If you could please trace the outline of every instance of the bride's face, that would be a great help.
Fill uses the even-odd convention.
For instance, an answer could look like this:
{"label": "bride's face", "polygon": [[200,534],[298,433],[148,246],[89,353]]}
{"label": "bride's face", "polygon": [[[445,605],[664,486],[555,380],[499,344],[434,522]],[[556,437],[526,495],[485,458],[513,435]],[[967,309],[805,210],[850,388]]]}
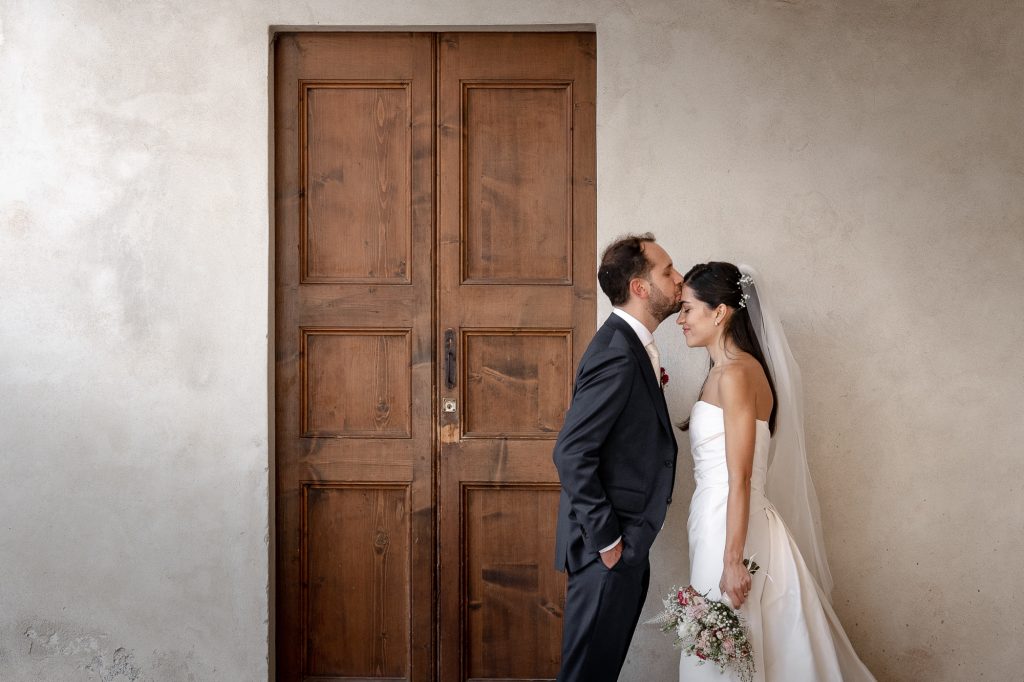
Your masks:
{"label": "bride's face", "polygon": [[682,303],[680,313],[676,321],[682,328],[688,348],[705,347],[712,344],[716,338],[719,328],[715,324],[715,310],[697,298],[694,292],[688,285],[684,285],[682,291]]}

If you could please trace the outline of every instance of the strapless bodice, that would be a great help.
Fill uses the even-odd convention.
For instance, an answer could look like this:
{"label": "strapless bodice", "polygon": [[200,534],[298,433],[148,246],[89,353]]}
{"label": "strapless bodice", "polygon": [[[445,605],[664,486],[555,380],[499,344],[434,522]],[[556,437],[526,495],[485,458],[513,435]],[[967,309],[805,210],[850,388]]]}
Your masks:
{"label": "strapless bodice", "polygon": [[[692,410],[689,429],[692,455],[694,462],[694,474],[697,487],[728,487],[728,472],[726,460],[724,423],[724,414],[721,408],[705,401],[698,401]],[[756,423],[756,436],[753,468],[751,480],[751,490],[763,494],[766,480],[771,433],[767,422],[759,420]]]}

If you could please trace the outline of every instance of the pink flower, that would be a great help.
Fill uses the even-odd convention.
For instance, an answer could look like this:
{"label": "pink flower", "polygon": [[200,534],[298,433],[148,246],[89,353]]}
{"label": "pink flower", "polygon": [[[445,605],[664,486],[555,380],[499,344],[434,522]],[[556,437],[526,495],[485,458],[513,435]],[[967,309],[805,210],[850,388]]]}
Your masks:
{"label": "pink flower", "polygon": [[734,641],[731,636],[725,637],[722,642],[722,650],[728,655],[732,655],[735,653],[736,649]]}

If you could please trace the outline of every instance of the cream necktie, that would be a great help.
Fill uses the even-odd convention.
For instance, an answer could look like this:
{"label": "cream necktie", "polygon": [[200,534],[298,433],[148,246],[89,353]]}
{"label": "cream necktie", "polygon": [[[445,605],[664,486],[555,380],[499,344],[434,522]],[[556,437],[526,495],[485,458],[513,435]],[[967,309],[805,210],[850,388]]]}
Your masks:
{"label": "cream necktie", "polygon": [[652,341],[644,347],[650,358],[655,375],[656,380],[659,386],[661,385],[661,367],[659,353],[655,343]]}

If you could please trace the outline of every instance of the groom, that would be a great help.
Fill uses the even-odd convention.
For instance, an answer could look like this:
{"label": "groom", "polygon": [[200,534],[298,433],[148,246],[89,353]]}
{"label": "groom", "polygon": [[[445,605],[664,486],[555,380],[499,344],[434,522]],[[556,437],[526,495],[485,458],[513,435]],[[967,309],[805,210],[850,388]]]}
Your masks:
{"label": "groom", "polygon": [[673,487],[677,448],[661,385],[661,368],[652,333],[660,323],[680,309],[682,278],[667,254],[648,233],[620,238],[605,249],[598,274],[599,283],[615,309],[586,349],[577,370],[573,398],[552,454],[562,484],[556,536],[556,570],[568,572],[568,587],[564,616],[560,682],[597,682],[617,679],[646,596],[650,576],[648,551],[662,526]]}

